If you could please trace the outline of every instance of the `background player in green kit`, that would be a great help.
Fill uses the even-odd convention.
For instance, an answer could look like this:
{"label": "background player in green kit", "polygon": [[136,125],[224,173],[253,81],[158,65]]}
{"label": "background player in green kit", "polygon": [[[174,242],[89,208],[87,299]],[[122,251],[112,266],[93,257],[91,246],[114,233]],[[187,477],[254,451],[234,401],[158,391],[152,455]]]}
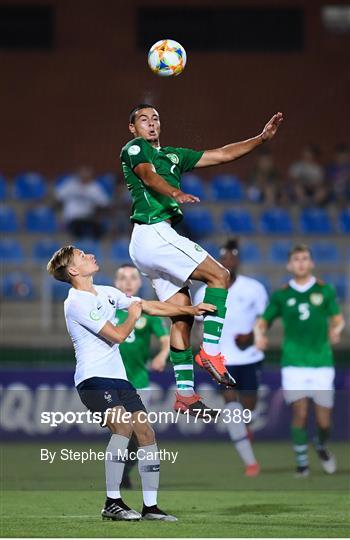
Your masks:
{"label": "background player in green kit", "polygon": [[325,445],[329,435],[334,392],[333,385],[335,373],[331,345],[339,342],[341,332],[344,327],[344,319],[335,298],[335,292],[333,287],[318,280],[313,275],[314,264],[310,250],[306,245],[300,245],[293,248],[290,253],[287,268],[294,276],[288,284],[272,294],[270,301],[256,328],[256,344],[258,348],[265,349],[267,345],[266,330],[276,318],[281,317],[284,328],[284,337],[282,357],[282,386],[286,402],[292,404],[292,421],[291,432],[297,467],[296,475],[306,477],[309,473],[309,466],[307,449],[308,439],[306,428],[309,401],[310,397],[314,402],[317,427],[317,433],[314,441],[316,450],[326,473],[334,473],[336,469],[336,461]]}
{"label": "background player in green kit", "polygon": [[[150,402],[149,369],[157,371],[163,371],[169,354],[170,346],[169,330],[163,318],[143,313],[137,322],[134,329],[128,337],[119,347],[129,382],[136,388],[147,410]],[[137,296],[141,288],[142,282],[140,274],[137,268],[131,264],[125,264],[116,269],[115,282],[115,287],[120,290],[128,296]],[[122,487],[127,488],[131,488],[131,482],[129,477],[131,468],[136,464],[135,461],[130,460],[125,464]],[[124,310],[116,310],[115,321],[116,325],[122,324],[127,319],[127,312]],[[151,360],[151,339],[154,335],[159,342],[160,350]],[[137,450],[138,444],[134,436],[131,436],[128,448],[129,453]]]}
{"label": "background player in green kit", "polygon": [[[120,153],[124,176],[133,200],[131,220],[134,224],[130,245],[131,258],[140,271],[151,279],[159,299],[185,305],[191,305],[188,283],[189,277],[207,284],[205,301],[218,307],[216,313],[204,319],[203,344],[196,358],[197,363],[208,371],[216,381],[227,386],[235,386],[235,381],[225,367],[220,348],[220,338],[225,317],[229,280],[229,272],[198,245],[177,233],[173,227],[182,219],[180,204],[200,202],[198,197],[182,192],[180,188],[181,174],[198,167],[207,167],[232,161],[246,154],[275,135],[283,118],[281,112],[274,115],[260,134],[252,138],[211,150],[201,151],[160,145],[160,121],[158,112],[152,105],[140,104],[130,113],[129,128],[134,138],[125,145]],[[190,334],[193,321],[191,317],[172,317],[170,358],[175,370],[177,389],[174,409],[192,414],[194,409],[206,408],[193,388],[193,356],[190,344]]]}

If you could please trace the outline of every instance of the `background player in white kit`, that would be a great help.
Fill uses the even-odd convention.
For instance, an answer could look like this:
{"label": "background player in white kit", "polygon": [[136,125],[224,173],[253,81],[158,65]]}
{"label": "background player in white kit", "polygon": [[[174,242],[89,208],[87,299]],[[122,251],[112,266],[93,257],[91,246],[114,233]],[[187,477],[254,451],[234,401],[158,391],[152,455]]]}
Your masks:
{"label": "background player in white kit", "polygon": [[[249,409],[253,411],[256,405],[260,374],[264,354],[254,346],[254,326],[258,317],[263,313],[268,301],[268,297],[265,287],[257,280],[238,274],[239,258],[239,244],[237,239],[230,239],[220,249],[220,263],[230,271],[230,281],[227,302],[227,311],[221,338],[221,351],[225,358],[225,365],[229,372],[237,381],[236,389],[229,388],[223,389],[223,397],[225,401],[225,409],[233,410],[238,409],[242,413],[243,409]],[[225,424],[237,451],[246,466],[245,472],[246,476],[255,476],[259,474],[260,468],[255,458],[245,422],[230,422]],[[201,287],[195,295],[195,303],[204,297],[206,287]]]}
{"label": "background player in white kit", "polygon": [[[104,413],[109,409],[110,413],[105,421],[112,434],[106,452],[105,464],[107,497],[102,513],[103,518],[132,521],[142,519],[153,520],[176,521],[175,516],[169,516],[157,507],[157,494],[159,482],[159,455],[153,429],[145,419],[146,410],[139,395],[128,380],[118,346],[130,335],[143,311],[151,315],[165,316],[188,315],[192,316],[204,313],[205,309],[167,304],[156,301],[145,301],[136,297],[129,297],[114,287],[93,285],[93,277],[99,269],[94,255],[85,253],[73,246],[66,246],[55,252],[47,266],[47,270],[55,279],[70,283],[72,287],[64,304],[64,309],[67,327],[74,346],[77,364],[74,378],[74,382],[82,402],[90,411]],[[125,464],[121,457],[127,448],[130,436],[134,432],[147,457],[146,464],[139,459],[139,470],[141,478],[144,504],[141,514],[130,508],[123,502],[119,491]],[[128,309],[128,317],[123,324],[114,327],[115,311],[119,309]],[[125,419],[125,412],[130,413],[131,419]],[[214,311],[215,307],[207,305],[208,311]],[[124,420],[120,421],[120,414],[124,414]]]}

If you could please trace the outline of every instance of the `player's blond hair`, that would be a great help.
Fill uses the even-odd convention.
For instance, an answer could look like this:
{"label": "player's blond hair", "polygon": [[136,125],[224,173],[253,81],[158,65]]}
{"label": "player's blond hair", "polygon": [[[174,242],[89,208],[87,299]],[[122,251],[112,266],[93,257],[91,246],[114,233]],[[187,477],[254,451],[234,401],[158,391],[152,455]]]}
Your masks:
{"label": "player's blond hair", "polygon": [[64,246],[54,253],[47,265],[47,270],[49,274],[53,276],[56,280],[71,283],[71,278],[68,271],[68,265],[72,264],[74,253],[75,246],[70,245],[68,246]]}

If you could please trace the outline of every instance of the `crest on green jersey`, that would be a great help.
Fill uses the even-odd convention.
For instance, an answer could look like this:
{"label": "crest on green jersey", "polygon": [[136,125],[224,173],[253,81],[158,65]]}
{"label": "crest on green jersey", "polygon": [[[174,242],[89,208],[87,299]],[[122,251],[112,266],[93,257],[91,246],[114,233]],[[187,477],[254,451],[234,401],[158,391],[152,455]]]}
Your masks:
{"label": "crest on green jersey", "polygon": [[92,310],[90,313],[90,318],[95,321],[97,321],[101,319],[100,315],[97,310]]}
{"label": "crest on green jersey", "polygon": [[137,321],[135,325],[135,328],[141,330],[139,329],[143,329],[146,326],[147,322],[147,321],[146,317],[141,316]]}
{"label": "crest on green jersey", "polygon": [[312,293],[310,296],[310,300],[313,305],[318,306],[322,304],[323,300],[323,295],[319,293]]}
{"label": "crest on green jersey", "polygon": [[127,151],[129,155],[137,155],[141,150],[140,146],[136,145],[133,145],[129,147]]}
{"label": "crest on green jersey", "polygon": [[179,158],[176,154],[172,153],[167,154],[165,155],[173,162],[171,163],[178,164],[179,162]]}

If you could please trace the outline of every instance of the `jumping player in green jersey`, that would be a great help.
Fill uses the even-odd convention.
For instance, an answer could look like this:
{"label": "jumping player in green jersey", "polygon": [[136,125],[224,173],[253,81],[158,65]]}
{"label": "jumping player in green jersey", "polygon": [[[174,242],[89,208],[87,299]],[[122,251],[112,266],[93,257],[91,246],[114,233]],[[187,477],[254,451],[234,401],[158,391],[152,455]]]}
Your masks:
{"label": "jumping player in green jersey", "polygon": [[329,435],[334,392],[333,385],[335,373],[331,345],[339,342],[341,333],[344,327],[344,319],[337,304],[333,287],[318,280],[313,275],[314,265],[310,249],[305,245],[298,245],[291,250],[287,267],[293,276],[287,285],[274,292],[264,313],[257,323],[255,331],[257,347],[263,350],[267,347],[266,331],[276,318],[282,318],[284,329],[284,338],[282,350],[282,386],[286,402],[292,405],[292,421],[291,432],[297,467],[296,476],[305,476],[309,475],[308,446],[308,438],[306,428],[309,402],[309,398],[314,401],[317,431],[314,443],[324,471],[331,474],[336,471],[336,461],[325,445]]}
{"label": "jumping player in green jersey", "polygon": [[[169,354],[170,346],[169,330],[164,319],[143,313],[136,323],[135,328],[119,348],[129,381],[137,390],[146,408],[149,408],[150,400],[149,369],[156,371],[163,371]],[[121,266],[116,270],[114,286],[130,297],[138,296],[142,283],[141,277],[137,268],[130,263]],[[130,470],[136,464],[135,460],[130,460],[125,463],[123,479],[121,486],[125,488],[131,489]],[[121,324],[127,319],[127,311],[118,309],[115,315],[115,325]],[[156,337],[160,346],[160,350],[151,360],[151,340],[152,336]],[[138,446],[137,440],[132,435],[128,447],[128,454],[130,455],[137,450]]]}
{"label": "jumping player in green jersey", "polygon": [[[203,344],[196,358],[197,363],[208,371],[217,382],[230,387],[236,383],[225,367],[223,357],[220,351],[220,339],[226,312],[226,302],[230,277],[228,271],[197,244],[177,233],[172,227],[182,219],[181,204],[199,202],[199,198],[180,190],[181,175],[195,168],[212,166],[230,162],[248,153],[275,135],[283,119],[282,113],[275,114],[257,137],[215,149],[202,151],[160,145],[160,121],[158,112],[151,104],[139,104],[130,114],[129,129],[134,138],[123,147],[121,154],[123,172],[133,200],[131,220],[134,224],[130,245],[131,258],[140,271],[151,279],[159,299],[189,306],[191,302],[188,286],[189,278],[207,283],[205,301],[218,307],[216,313],[204,319]],[[193,355],[190,343],[190,334],[193,321],[192,317],[177,317],[172,319],[170,336],[171,342],[170,358],[175,370],[177,387],[175,410],[195,414],[193,410],[204,407],[199,397],[194,391],[193,374]]]}

